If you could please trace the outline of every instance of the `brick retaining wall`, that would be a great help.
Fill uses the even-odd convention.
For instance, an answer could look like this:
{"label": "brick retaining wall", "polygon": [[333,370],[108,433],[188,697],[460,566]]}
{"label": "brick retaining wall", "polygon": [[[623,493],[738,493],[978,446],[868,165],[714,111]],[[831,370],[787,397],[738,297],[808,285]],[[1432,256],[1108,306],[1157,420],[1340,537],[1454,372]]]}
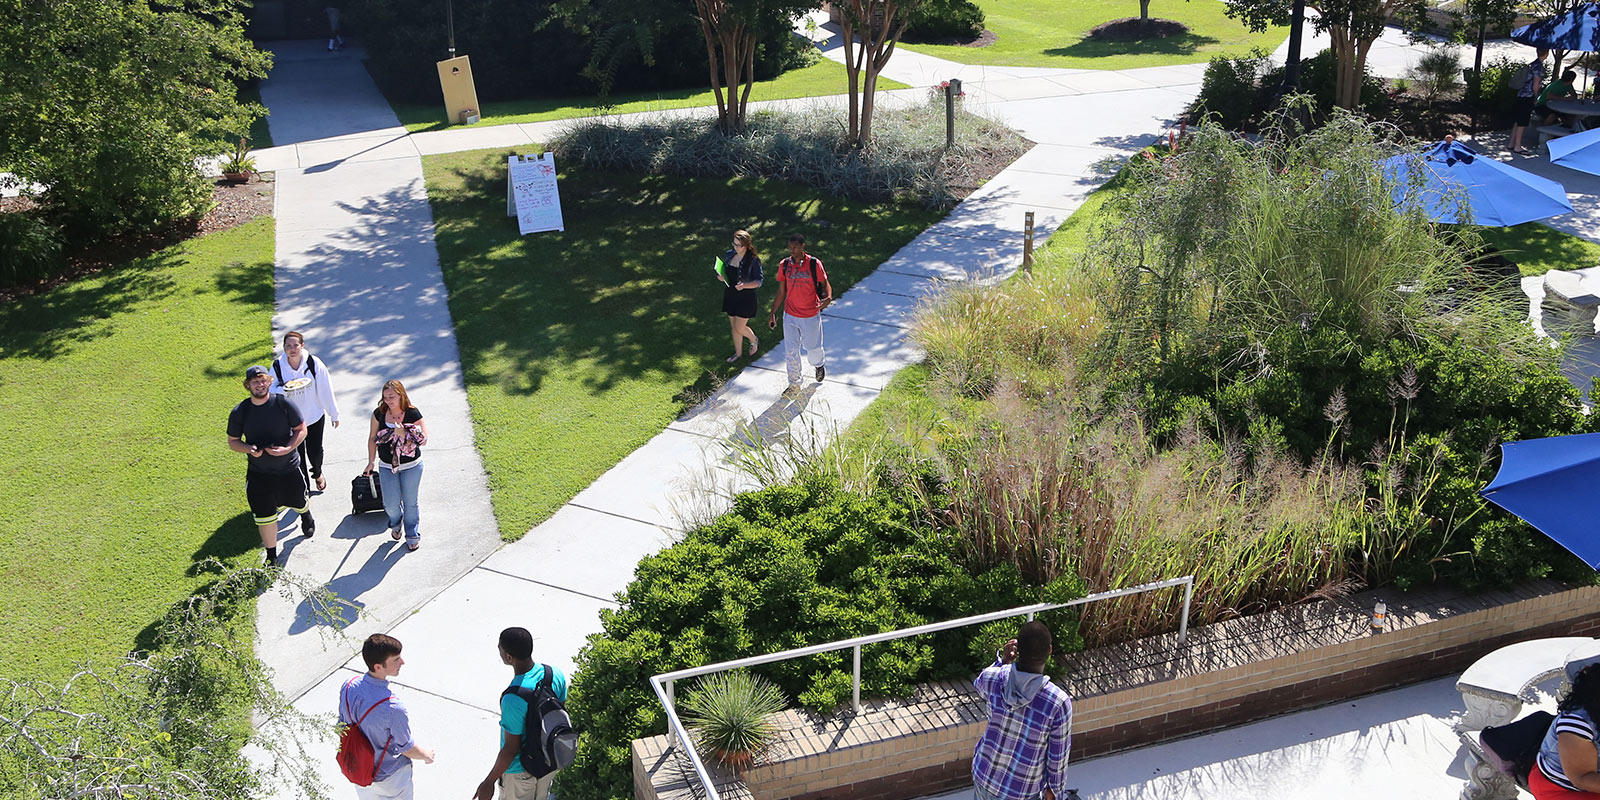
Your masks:
{"label": "brick retaining wall", "polygon": [[[1570,587],[1550,580],[1507,591],[1467,597],[1453,592],[1383,593],[1389,604],[1389,629],[1376,635],[1369,632],[1371,594],[1309,604],[1194,629],[1186,643],[1168,635],[1071,656],[1065,681],[1075,698],[1073,760],[1101,755],[1231,726],[1456,673],[1490,651],[1518,641],[1554,636],[1600,636],[1600,587]],[[783,741],[771,756],[742,777],[717,774],[718,793],[733,800],[901,800],[969,786],[971,753],[987,715],[967,680],[924,685],[910,698],[865,703],[860,717],[846,713],[824,717],[791,710],[782,716]],[[686,760],[659,737],[632,742],[637,800],[683,800],[704,795]]]}

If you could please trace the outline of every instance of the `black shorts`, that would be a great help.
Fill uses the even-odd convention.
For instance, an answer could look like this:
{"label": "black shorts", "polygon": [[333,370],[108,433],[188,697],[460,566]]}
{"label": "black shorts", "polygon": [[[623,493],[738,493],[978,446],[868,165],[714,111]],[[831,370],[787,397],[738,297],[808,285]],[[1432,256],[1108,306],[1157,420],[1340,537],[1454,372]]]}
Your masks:
{"label": "black shorts", "polygon": [[281,510],[287,508],[304,513],[307,508],[307,487],[304,479],[298,471],[292,471],[286,474],[247,472],[246,491],[249,508],[257,525],[275,524]]}
{"label": "black shorts", "polygon": [[1514,126],[1524,126],[1528,125],[1533,112],[1536,98],[1531,96],[1523,97],[1518,96],[1515,100],[1512,107],[1512,121]]}

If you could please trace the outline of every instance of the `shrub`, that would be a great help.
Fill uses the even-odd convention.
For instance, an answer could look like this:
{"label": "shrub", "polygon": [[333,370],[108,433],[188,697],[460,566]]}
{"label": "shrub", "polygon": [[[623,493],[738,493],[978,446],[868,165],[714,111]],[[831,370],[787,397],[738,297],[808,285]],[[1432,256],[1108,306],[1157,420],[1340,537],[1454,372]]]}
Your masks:
{"label": "shrub", "polygon": [[879,109],[872,145],[860,150],[850,147],[834,111],[818,109],[796,112],[762,112],[750,115],[745,132],[731,135],[719,131],[713,119],[679,118],[641,123],[596,117],[574,123],[551,144],[565,160],[576,160],[600,168],[696,176],[756,176],[785,178],[838,196],[874,200],[899,200],[937,207],[952,205],[951,185],[973,184],[972,166],[997,158],[1012,160],[1028,146],[1013,130],[975,114],[958,110],[956,148],[945,150],[943,105],[925,104],[901,109]]}
{"label": "shrub", "polygon": [[910,13],[906,36],[909,40],[947,38],[968,39],[978,37],[984,30],[985,16],[983,10],[969,0],[927,0]]}
{"label": "shrub", "polygon": [[1258,49],[1249,56],[1240,58],[1213,56],[1208,64],[1198,96],[1191,108],[1191,116],[1197,118],[1213,114],[1220,125],[1232,129],[1239,129],[1256,115],[1259,95],[1256,83],[1266,61],[1267,54]]}
{"label": "shrub", "polygon": [[1481,78],[1476,79],[1470,95],[1481,107],[1489,109],[1494,112],[1497,121],[1509,125],[1512,106],[1516,96],[1516,91],[1511,85],[1510,81],[1513,74],[1526,67],[1526,63],[1520,63],[1503,56],[1498,56],[1484,65]]}
{"label": "shrub", "polygon": [[1452,47],[1436,47],[1428,50],[1410,70],[1411,76],[1426,98],[1432,101],[1442,96],[1452,94],[1462,88],[1462,68],[1460,58]]}
{"label": "shrub", "polygon": [[[927,530],[925,513],[903,485],[865,495],[840,490],[835,480],[810,473],[795,483],[740,496],[728,515],[689,532],[681,542],[641,561],[617,611],[602,612],[602,633],[592,635],[578,658],[569,704],[575,726],[585,731],[576,765],[558,775],[557,794],[577,800],[631,795],[630,740],[665,732],[665,715],[646,681],[653,674],[1036,602],[1070,600],[1083,594],[1076,580],[1064,579],[1045,587],[1025,585],[1014,570],[1003,566],[973,576],[951,558],[949,545]],[[974,630],[960,629],[936,635],[906,639],[862,648],[863,694],[880,696],[902,694],[917,682],[971,672],[984,664],[968,661]],[[850,698],[850,652],[846,650],[752,669],[806,708],[828,712]],[[1076,647],[1070,615],[1043,615],[1058,635],[1057,651],[1065,653]],[[911,475],[884,484],[919,483],[926,477]]]}
{"label": "shrub", "polygon": [[[1298,90],[1313,97],[1318,110],[1326,115],[1336,107],[1335,96],[1337,72],[1337,59],[1331,50],[1323,50],[1314,56],[1302,60],[1300,67]],[[1389,111],[1390,102],[1387,93],[1383,91],[1383,80],[1373,77],[1368,70],[1363,76],[1361,92],[1361,110],[1374,117],[1381,117]],[[1284,68],[1280,66],[1267,71],[1260,77],[1259,84],[1264,95],[1274,94],[1283,82]]]}
{"label": "shrub", "polygon": [[14,286],[34,283],[54,276],[63,265],[61,236],[59,231],[47,223],[35,210],[0,213],[0,286]]}

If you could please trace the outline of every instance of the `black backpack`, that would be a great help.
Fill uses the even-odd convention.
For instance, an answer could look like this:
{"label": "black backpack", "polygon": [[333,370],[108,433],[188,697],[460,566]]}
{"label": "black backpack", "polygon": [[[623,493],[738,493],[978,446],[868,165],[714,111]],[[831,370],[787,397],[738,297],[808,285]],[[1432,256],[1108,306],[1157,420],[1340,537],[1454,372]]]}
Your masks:
{"label": "black backpack", "polygon": [[524,686],[510,686],[502,692],[502,696],[513,694],[525,700],[528,706],[519,755],[524,770],[537,779],[571,765],[575,759],[579,733],[572,728],[570,718],[563,703],[557,698],[553,690],[552,668],[542,664],[543,677],[536,687],[531,690]]}
{"label": "black backpack", "polygon": [[[285,383],[279,359],[274,359],[272,363],[272,367],[276,377],[278,385],[282,386]],[[315,358],[308,354],[306,357],[307,363],[306,373],[312,377],[316,377]]]}

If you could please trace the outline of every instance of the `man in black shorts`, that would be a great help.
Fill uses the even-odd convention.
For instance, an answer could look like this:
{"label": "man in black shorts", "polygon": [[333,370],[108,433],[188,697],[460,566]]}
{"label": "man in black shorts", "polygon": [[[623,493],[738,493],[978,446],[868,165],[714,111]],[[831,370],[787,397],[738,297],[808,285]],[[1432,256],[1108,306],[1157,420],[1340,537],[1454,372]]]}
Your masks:
{"label": "man in black shorts", "polygon": [[314,534],[315,524],[307,506],[307,485],[299,470],[297,448],[306,436],[307,428],[295,407],[281,395],[271,394],[272,379],[269,370],[260,366],[250,366],[243,381],[251,396],[236,406],[229,415],[227,430],[230,449],[248,456],[246,491],[249,508],[259,529],[268,567],[277,565],[278,516],[284,508],[295,509],[299,514],[302,535],[309,539]]}

